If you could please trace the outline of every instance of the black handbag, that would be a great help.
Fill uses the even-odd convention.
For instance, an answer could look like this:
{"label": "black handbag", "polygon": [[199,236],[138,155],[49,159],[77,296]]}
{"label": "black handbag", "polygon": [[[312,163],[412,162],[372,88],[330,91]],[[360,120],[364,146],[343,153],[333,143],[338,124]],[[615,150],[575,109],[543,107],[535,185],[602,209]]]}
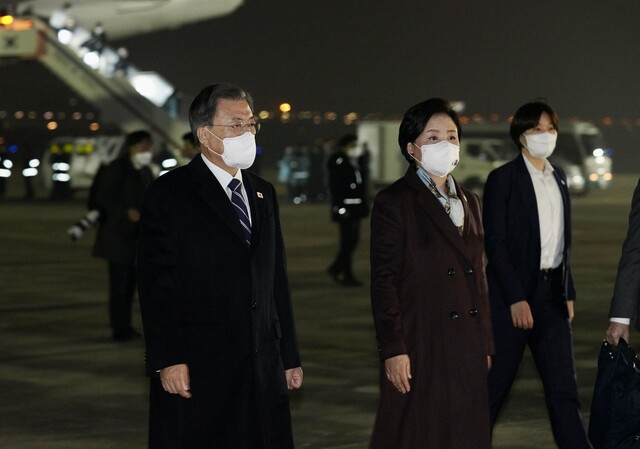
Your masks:
{"label": "black handbag", "polygon": [[601,347],[598,359],[598,368],[592,400],[588,434],[594,449],[640,449],[640,363],[635,352],[624,339],[620,339],[619,345],[614,346],[604,341]]}

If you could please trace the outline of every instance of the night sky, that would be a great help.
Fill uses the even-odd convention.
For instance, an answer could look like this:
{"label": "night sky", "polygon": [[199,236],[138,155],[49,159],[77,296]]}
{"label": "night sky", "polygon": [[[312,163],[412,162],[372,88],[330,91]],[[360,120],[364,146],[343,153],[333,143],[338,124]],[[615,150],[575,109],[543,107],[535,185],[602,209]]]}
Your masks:
{"label": "night sky", "polygon": [[129,48],[132,60],[139,68],[159,71],[183,92],[188,103],[201,87],[217,81],[234,82],[252,91],[258,109],[276,109],[279,102],[288,101],[297,110],[401,114],[411,105],[432,96],[465,101],[469,113],[510,115],[521,104],[537,97],[546,97],[562,117],[577,116],[593,120],[605,117],[640,119],[640,4],[637,0],[497,1],[412,1],[376,2],[360,0],[285,0],[275,1],[249,0],[231,15],[174,30],[144,35],[116,42]]}
{"label": "night sky", "polygon": [[[231,15],[173,29],[108,42],[111,47],[127,46],[131,62],[140,70],[157,71],[182,93],[184,112],[201,87],[220,81],[234,82],[252,92],[258,110],[276,111],[280,102],[291,102],[294,114],[301,111],[336,112],[339,117],[348,112],[379,113],[386,118],[400,117],[413,104],[435,96],[466,103],[465,115],[497,113],[500,120],[506,120],[521,104],[542,96],[558,111],[562,123],[575,117],[602,125],[602,118],[611,116],[613,126],[603,128],[608,143],[618,151],[618,167],[627,168],[637,158],[640,130],[640,0],[575,0],[407,1],[379,2],[360,0],[248,0]],[[37,61],[15,64],[0,60],[0,111],[29,111],[95,111]],[[347,130],[338,122],[321,127],[300,123],[295,127],[264,126],[260,139],[275,157],[292,141],[309,142],[316,137],[336,138]],[[41,122],[37,127],[29,121],[14,121],[0,130],[11,141],[32,142],[38,137],[45,143],[52,137]],[[87,123],[74,132],[72,120],[65,120],[56,132],[61,134],[86,133]],[[110,132],[105,123],[102,132]]]}

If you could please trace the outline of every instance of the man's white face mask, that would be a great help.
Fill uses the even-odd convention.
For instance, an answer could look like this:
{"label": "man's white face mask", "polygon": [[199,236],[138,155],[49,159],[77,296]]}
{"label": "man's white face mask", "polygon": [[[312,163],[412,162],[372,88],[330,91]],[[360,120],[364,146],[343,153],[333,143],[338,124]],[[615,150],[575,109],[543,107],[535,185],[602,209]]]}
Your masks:
{"label": "man's white face mask", "polygon": [[213,153],[221,157],[226,165],[233,168],[246,169],[250,167],[255,160],[256,154],[256,148],[255,135],[250,132],[246,132],[240,136],[232,137],[228,137],[221,139],[205,127],[208,132],[223,143],[224,153],[218,153],[208,147],[205,147]]}
{"label": "man's white face mask", "polygon": [[144,152],[139,152],[135,153],[133,157],[134,157],[136,163],[140,166],[148,166],[151,162],[153,157],[153,153],[150,151],[142,151]]}

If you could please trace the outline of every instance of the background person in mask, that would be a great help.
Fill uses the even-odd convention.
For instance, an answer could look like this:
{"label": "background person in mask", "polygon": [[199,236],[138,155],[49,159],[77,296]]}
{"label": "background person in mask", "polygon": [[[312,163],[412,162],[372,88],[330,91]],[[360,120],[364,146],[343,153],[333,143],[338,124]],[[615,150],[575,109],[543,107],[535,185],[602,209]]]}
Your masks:
{"label": "background person in mask", "polygon": [[543,383],[554,439],[560,449],[578,449],[589,448],[578,400],[571,331],[576,296],[569,259],[571,240],[570,200],[565,174],[546,160],[554,151],[558,128],[558,117],[552,108],[541,100],[520,106],[512,119],[510,133],[521,154],[514,160],[495,170],[488,177],[483,195],[486,250],[488,261],[487,270],[496,353],[489,377],[491,424],[495,424],[498,413],[513,383],[526,346],[530,348]]}
{"label": "background person in mask", "polygon": [[187,161],[189,161],[199,154],[199,151],[193,135],[190,131],[182,135],[182,139],[181,156]]}
{"label": "background person in mask", "polygon": [[357,136],[349,134],[339,139],[335,153],[330,157],[327,163],[331,198],[331,218],[339,226],[339,248],[334,260],[327,270],[328,274],[337,282],[344,286],[361,286],[362,282],[355,278],[352,265],[352,256],[357,246],[359,239],[360,221],[367,216],[369,211],[368,192],[368,155],[364,155],[363,146],[358,144]]}
{"label": "background person in mask", "polygon": [[406,449],[427,448],[490,449],[487,377],[493,346],[490,327],[490,315],[483,261],[483,236],[480,201],[475,194],[456,182],[451,174],[459,159],[460,127],[457,115],[445,100],[434,98],[415,105],[406,112],[400,126],[398,140],[402,153],[410,165],[404,177],[379,193],[374,201],[371,220],[371,300],[380,358],[380,398],[370,449]]}
{"label": "background person in mask", "polygon": [[260,130],[253,113],[253,101],[248,93],[239,87],[227,84],[215,84],[205,88],[194,98],[189,111],[190,125],[201,151],[191,162],[160,177],[148,189],[143,202],[139,251],[140,300],[146,343],[146,362],[150,380],[150,411],[149,448],[169,448],[292,449],[293,444],[287,390],[300,388],[303,377],[293,317],[276,192],[271,184],[248,171],[256,156],[255,134]]}
{"label": "background person in mask", "polygon": [[93,251],[94,256],[107,260],[109,268],[109,313],[113,339],[117,341],[125,341],[140,337],[139,333],[132,327],[131,310],[136,287],[136,271],[135,264],[138,233],[138,223],[140,219],[140,208],[144,191],[154,178],[149,166],[153,157],[151,134],[141,129],[126,136],[123,150],[118,158],[100,169],[91,188],[88,209],[96,212],[99,220]]}

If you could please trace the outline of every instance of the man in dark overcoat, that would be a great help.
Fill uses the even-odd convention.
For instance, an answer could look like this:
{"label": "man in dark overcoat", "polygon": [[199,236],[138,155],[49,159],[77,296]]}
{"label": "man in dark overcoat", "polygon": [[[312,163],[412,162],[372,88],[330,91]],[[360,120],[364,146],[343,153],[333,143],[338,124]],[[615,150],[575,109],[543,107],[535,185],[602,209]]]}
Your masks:
{"label": "man in dark overcoat", "polygon": [[605,332],[605,337],[610,344],[617,345],[620,337],[629,343],[629,327],[634,317],[636,329],[640,331],[640,309],[639,305],[640,301],[640,180],[633,194],[628,221],[628,231],[624,242],[618,267],[614,292],[609,313],[610,321],[609,325]]}
{"label": "man in dark overcoat", "polygon": [[253,101],[247,92],[234,85],[216,84],[204,88],[192,102],[189,113],[191,128],[201,152],[189,164],[165,174],[150,186],[143,202],[139,258],[139,292],[146,344],[146,362],[150,380],[150,413],[149,448],[289,449],[293,447],[287,389],[298,389],[303,381],[289,289],[276,193],[271,184],[246,170],[256,157],[255,135],[259,128],[253,113]]}
{"label": "man in dark overcoat", "polygon": [[140,208],[144,191],[153,179],[153,173],[149,167],[152,157],[152,137],[147,131],[142,130],[128,134],[125,139],[123,150],[118,158],[109,164],[101,168],[94,179],[88,202],[88,210],[99,210],[99,222],[93,252],[94,256],[107,260],[109,267],[109,313],[113,339],[117,341],[127,341],[141,336],[132,326],[132,305],[136,287],[136,269],[135,264]]}
{"label": "man in dark overcoat", "polygon": [[368,189],[368,155],[364,155],[363,146],[358,144],[357,135],[349,134],[342,137],[338,142],[336,151],[329,159],[327,165],[331,198],[331,219],[338,224],[339,234],[339,248],[334,260],[327,270],[329,275],[343,286],[362,286],[361,282],[354,276],[352,256],[359,242],[360,230],[360,223],[369,214]]}

